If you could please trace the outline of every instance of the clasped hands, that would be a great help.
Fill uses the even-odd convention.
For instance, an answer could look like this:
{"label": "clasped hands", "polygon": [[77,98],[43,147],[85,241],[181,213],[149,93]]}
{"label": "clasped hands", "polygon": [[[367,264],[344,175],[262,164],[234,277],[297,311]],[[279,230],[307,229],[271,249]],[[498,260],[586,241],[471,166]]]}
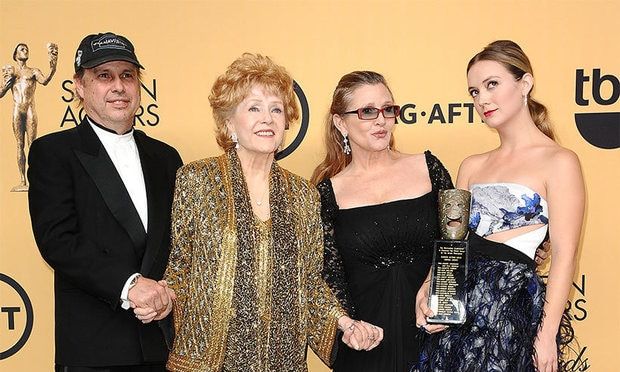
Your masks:
{"label": "clasped hands", "polygon": [[369,351],[379,345],[383,338],[383,330],[382,328],[366,322],[352,319],[347,316],[343,316],[338,319],[338,328],[343,332],[342,341],[351,348],[357,350],[364,350]]}
{"label": "clasped hands", "polygon": [[160,320],[167,316],[171,311],[173,306],[173,302],[176,298],[174,291],[168,287],[166,281],[162,280],[158,281],[143,277],[139,277],[135,285],[128,291],[128,297],[130,305],[138,319],[143,323],[148,323],[154,320]]}

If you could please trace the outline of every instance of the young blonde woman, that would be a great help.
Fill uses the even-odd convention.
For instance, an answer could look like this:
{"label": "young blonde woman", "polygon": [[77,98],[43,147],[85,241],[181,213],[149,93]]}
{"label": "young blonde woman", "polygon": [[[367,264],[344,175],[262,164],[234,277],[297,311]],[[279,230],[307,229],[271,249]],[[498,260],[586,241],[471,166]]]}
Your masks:
{"label": "young blonde woman", "polygon": [[[460,166],[456,187],[472,191],[470,221],[470,263],[466,289],[468,293],[467,320],[463,326],[449,328],[428,338],[422,354],[419,371],[531,371],[552,372],[562,369],[558,360],[562,347],[571,339],[573,334],[564,311],[572,280],[583,217],[585,198],[584,186],[579,160],[575,154],[557,144],[549,124],[546,108],[531,97],[535,79],[529,59],[516,43],[502,40],[491,43],[471,59],[467,68],[468,89],[477,111],[487,125],[496,130],[500,138],[500,146],[490,151],[468,157]],[[546,287],[536,274],[534,261],[536,249],[548,233],[553,244],[551,267]],[[417,321],[422,325],[429,311],[423,299],[418,301]]]}

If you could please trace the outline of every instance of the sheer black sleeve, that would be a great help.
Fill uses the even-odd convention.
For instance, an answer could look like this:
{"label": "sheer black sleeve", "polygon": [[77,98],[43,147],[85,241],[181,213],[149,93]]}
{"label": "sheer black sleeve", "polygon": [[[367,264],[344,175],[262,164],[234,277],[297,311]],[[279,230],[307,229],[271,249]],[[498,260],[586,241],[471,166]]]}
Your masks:
{"label": "sheer black sleeve", "polygon": [[321,216],[323,228],[324,244],[324,254],[323,277],[343,308],[345,309],[350,317],[354,316],[355,310],[352,305],[348,291],[348,285],[342,259],[336,244],[334,234],[334,218],[338,208],[333,191],[330,180],[328,179],[317,185],[318,190],[321,198]]}
{"label": "sheer black sleeve", "polygon": [[433,192],[437,193],[440,190],[453,189],[454,187],[450,174],[438,158],[434,156],[428,149],[425,153],[426,160],[429,172],[430,179],[432,184]]}

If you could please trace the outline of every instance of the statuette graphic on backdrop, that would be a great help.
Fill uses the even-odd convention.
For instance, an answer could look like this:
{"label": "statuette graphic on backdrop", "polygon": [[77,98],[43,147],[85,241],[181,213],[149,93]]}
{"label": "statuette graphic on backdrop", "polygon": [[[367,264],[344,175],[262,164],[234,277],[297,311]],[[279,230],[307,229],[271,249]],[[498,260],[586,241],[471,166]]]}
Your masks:
{"label": "statuette graphic on backdrop", "polygon": [[0,83],[0,99],[10,90],[12,94],[14,103],[11,120],[17,147],[17,163],[20,176],[20,182],[10,190],[14,192],[27,191],[28,187],[26,180],[26,147],[29,149],[31,143],[36,137],[37,124],[38,122],[34,99],[37,83],[47,85],[52,78],[56,70],[58,55],[58,46],[54,43],[48,43],[47,47],[50,70],[47,76],[39,69],[27,66],[27,62],[29,58],[29,47],[24,43],[17,43],[12,56],[17,66],[7,65],[2,66],[2,79]]}

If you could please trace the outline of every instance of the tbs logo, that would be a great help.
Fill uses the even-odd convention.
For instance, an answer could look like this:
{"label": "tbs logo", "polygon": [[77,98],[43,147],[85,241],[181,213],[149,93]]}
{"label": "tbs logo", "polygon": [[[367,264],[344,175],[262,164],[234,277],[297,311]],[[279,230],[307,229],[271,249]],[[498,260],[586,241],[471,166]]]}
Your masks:
{"label": "tbs logo", "polygon": [[[601,69],[593,69],[591,75],[587,75],[584,69],[577,69],[575,82],[575,103],[580,106],[589,106],[592,100],[597,104],[603,106],[609,106],[618,103],[620,96],[620,81],[618,77],[609,74],[601,75]],[[599,112],[597,113],[575,113],[575,119],[577,127],[582,137],[591,144],[597,147],[605,149],[615,149],[620,147],[620,112]]]}
{"label": "tbs logo", "polygon": [[0,339],[0,360],[8,358],[18,352],[26,343],[30,335],[33,328],[34,317],[33,306],[24,288],[12,278],[0,272],[0,333],[2,336]]}

